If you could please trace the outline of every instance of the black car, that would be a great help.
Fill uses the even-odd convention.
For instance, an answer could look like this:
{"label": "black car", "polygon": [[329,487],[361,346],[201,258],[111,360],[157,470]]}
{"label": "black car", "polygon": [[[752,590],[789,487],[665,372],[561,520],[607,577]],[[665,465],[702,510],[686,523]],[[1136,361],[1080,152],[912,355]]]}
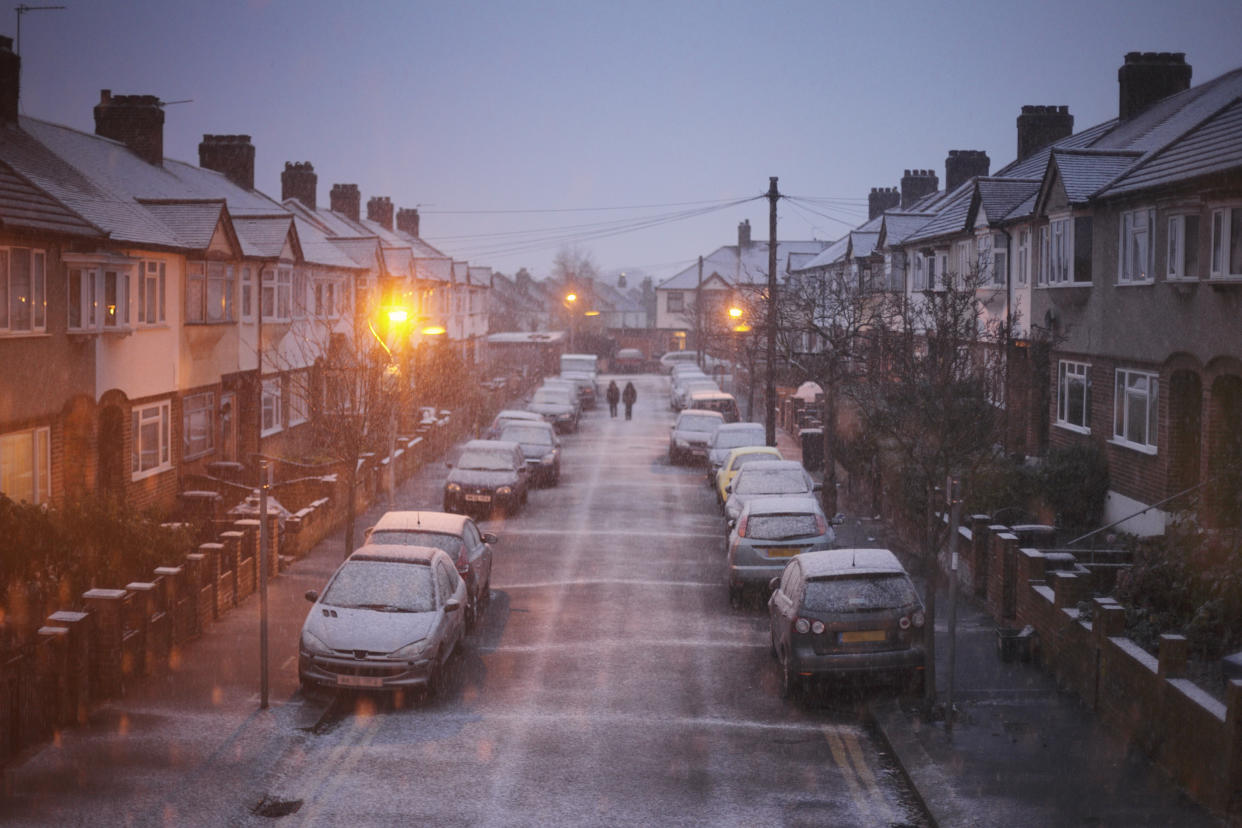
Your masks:
{"label": "black car", "polygon": [[489,516],[501,514],[511,515],[519,511],[527,501],[529,475],[525,458],[520,445],[514,442],[493,440],[470,440],[464,447],[456,463],[446,463],[451,470],[444,486],[443,510],[449,512],[475,514]]}
{"label": "black car", "polygon": [[543,421],[534,422],[510,421],[504,425],[499,439],[518,443],[523,451],[531,477],[532,484],[557,485],[560,477],[560,441],[553,426]]}
{"label": "black car", "polygon": [[365,545],[418,546],[439,548],[450,556],[458,573],[465,582],[467,589],[466,616],[467,626],[474,629],[490,599],[490,581],[493,559],[492,546],[500,541],[494,533],[481,531],[471,517],[443,512],[421,511],[388,511],[366,533]]}

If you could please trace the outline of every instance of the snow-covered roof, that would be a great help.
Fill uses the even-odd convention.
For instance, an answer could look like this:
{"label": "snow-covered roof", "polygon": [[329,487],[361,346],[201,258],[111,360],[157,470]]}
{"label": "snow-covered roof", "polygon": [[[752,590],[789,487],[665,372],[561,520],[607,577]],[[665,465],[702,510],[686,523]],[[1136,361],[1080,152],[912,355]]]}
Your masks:
{"label": "snow-covered roof", "polygon": [[[724,245],[703,258],[703,270],[705,283],[714,273],[730,285],[756,285],[764,283],[768,279],[769,246],[768,242],[758,241],[744,246]],[[795,253],[804,253],[818,254],[828,246],[830,241],[777,241],[777,272],[785,272],[788,255]],[[659,285],[658,289],[684,290],[698,288],[698,265],[697,261]]]}
{"label": "snow-covered roof", "polygon": [[20,229],[88,237],[102,237],[102,233],[79,216],[25,180],[6,164],[0,163],[0,227],[11,229]]}

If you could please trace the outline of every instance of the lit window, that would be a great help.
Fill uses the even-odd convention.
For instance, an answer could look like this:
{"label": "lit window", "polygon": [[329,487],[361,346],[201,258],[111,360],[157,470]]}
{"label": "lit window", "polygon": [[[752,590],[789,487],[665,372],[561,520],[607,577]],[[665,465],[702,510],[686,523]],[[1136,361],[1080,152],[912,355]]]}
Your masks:
{"label": "lit window", "polygon": [[1057,424],[1088,433],[1090,429],[1091,388],[1090,369],[1089,364],[1069,361],[1060,361],[1058,371]]}
{"label": "lit window", "polygon": [[157,404],[134,408],[131,413],[132,473],[134,479],[145,477],[171,467],[170,438],[170,403],[165,401]]}
{"label": "lit window", "polygon": [[215,429],[214,424],[215,396],[212,391],[187,396],[183,400],[183,456],[188,459],[206,454],[213,450]]}
{"label": "lit window", "polygon": [[1117,369],[1116,376],[1114,414],[1114,441],[1154,453],[1156,448],[1158,425],[1158,378],[1154,373]]}
{"label": "lit window", "polygon": [[34,504],[47,503],[50,497],[50,428],[42,427],[0,435],[0,491],[13,501]]}
{"label": "lit window", "polygon": [[46,256],[44,251],[22,247],[0,248],[0,333],[42,332],[46,330]]}

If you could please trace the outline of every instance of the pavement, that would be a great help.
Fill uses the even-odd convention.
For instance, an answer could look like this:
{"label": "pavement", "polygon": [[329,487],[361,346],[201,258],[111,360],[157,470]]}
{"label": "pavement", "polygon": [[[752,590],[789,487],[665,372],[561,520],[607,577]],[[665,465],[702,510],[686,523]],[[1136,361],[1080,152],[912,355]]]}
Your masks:
{"label": "pavement", "polygon": [[[1218,826],[1226,823],[1190,799],[1163,770],[1100,723],[1076,695],[1063,692],[1036,663],[1002,660],[997,647],[996,624],[973,596],[958,592],[956,666],[953,681],[954,717],[950,727],[941,715],[930,721],[917,701],[888,698],[872,703],[869,710],[876,726],[936,826],[1103,826]],[[839,506],[848,518],[844,529],[854,543],[891,548],[914,574],[919,568],[890,527],[877,516],[859,515],[844,488]],[[937,593],[937,698],[943,702],[948,685],[947,589]],[[794,436],[778,430],[777,444],[786,458],[802,459],[801,444]]]}

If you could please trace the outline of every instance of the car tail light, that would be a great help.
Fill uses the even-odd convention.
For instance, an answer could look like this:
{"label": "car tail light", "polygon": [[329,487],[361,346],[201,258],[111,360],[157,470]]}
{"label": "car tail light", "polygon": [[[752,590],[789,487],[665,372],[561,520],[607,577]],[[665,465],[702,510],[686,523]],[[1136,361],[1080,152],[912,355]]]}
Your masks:
{"label": "car tail light", "polygon": [[739,537],[746,537],[746,529],[749,518],[748,516],[744,516],[739,519],[738,528],[738,533]]}
{"label": "car tail light", "polygon": [[465,575],[469,569],[469,562],[467,550],[465,543],[459,543],[459,553],[455,564],[456,568],[460,575]]}
{"label": "car tail light", "polygon": [[911,617],[913,625],[920,628],[924,626],[925,620],[925,616],[924,611],[920,609],[914,612]]}
{"label": "car tail light", "polygon": [[796,631],[801,634],[805,634],[809,632],[811,626],[809,620],[804,618],[798,618],[795,623],[794,627]]}
{"label": "car tail light", "polygon": [[824,534],[827,532],[828,526],[826,519],[823,515],[817,514],[816,519],[817,530],[820,534]]}
{"label": "car tail light", "polygon": [[902,616],[899,620],[899,628],[904,631],[909,629],[911,625],[911,616]]}

